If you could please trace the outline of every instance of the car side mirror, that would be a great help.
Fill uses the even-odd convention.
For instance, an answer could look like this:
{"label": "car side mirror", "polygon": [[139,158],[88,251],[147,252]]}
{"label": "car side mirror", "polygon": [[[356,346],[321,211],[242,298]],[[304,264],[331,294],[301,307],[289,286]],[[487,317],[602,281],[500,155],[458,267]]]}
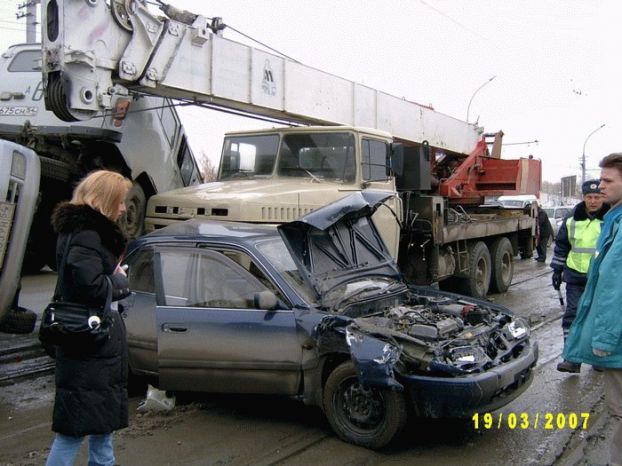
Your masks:
{"label": "car side mirror", "polygon": [[274,310],[277,308],[278,300],[276,296],[273,292],[268,290],[262,291],[254,294],[254,304],[257,309],[268,310]]}

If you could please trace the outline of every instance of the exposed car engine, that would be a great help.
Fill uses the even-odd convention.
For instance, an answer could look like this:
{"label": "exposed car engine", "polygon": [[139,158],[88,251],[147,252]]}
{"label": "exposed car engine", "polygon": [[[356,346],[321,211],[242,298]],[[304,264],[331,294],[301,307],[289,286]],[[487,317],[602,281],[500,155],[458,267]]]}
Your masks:
{"label": "exposed car engine", "polygon": [[401,362],[406,366],[418,370],[458,375],[464,373],[480,372],[513,359],[521,353],[529,336],[529,328],[523,320],[479,304],[443,297],[433,297],[415,296],[411,304],[392,306],[380,314],[355,319],[355,324],[359,331],[373,335],[378,338],[388,337],[402,348]]}

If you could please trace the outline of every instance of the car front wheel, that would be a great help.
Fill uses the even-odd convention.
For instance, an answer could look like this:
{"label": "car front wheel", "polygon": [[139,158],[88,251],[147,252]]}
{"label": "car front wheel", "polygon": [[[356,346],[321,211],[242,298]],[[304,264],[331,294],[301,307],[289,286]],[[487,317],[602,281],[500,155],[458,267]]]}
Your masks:
{"label": "car front wheel", "polygon": [[329,376],[324,388],[323,397],[323,407],[329,422],[334,431],[344,440],[354,444],[373,449],[381,448],[390,442],[401,430],[405,426],[407,415],[403,393],[392,390],[364,386],[359,381],[356,370],[352,362],[346,362],[337,367]]}

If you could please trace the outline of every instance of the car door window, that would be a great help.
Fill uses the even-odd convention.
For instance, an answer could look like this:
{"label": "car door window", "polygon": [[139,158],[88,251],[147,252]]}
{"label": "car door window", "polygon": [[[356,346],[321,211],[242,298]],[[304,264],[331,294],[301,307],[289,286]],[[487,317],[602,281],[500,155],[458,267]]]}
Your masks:
{"label": "car door window", "polygon": [[128,278],[129,286],[132,291],[147,293],[154,293],[155,291],[154,283],[153,260],[154,253],[152,248],[146,247],[141,250],[137,253],[129,257],[127,262],[128,268]]}
{"label": "car door window", "polygon": [[160,250],[159,255],[162,277],[163,303],[167,306],[200,307],[242,309],[255,309],[255,294],[268,288],[240,264],[220,252],[203,249],[181,250]]}

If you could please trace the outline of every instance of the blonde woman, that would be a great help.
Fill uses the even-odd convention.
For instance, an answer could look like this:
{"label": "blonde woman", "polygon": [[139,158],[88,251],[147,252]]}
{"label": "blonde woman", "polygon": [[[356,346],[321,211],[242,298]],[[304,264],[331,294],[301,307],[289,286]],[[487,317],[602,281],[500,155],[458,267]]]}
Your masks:
{"label": "blonde woman", "polygon": [[[56,389],[52,427],[56,433],[46,465],[73,465],[84,436],[89,436],[89,465],[115,465],[115,460],[112,442],[112,432],[128,426],[127,399],[127,347],[124,322],[118,312],[112,311],[110,339],[96,349],[88,351],[64,348],[60,346],[56,348]],[[129,294],[127,278],[124,271],[119,267],[119,260],[125,249],[127,241],[117,222],[125,210],[125,200],[132,183],[118,173],[102,170],[91,173],[75,187],[71,201],[59,204],[53,213],[52,223],[58,234],[56,257],[59,265],[67,247],[66,265],[59,273],[61,300],[101,307],[107,299],[109,283],[112,283],[112,299],[117,300]]]}

